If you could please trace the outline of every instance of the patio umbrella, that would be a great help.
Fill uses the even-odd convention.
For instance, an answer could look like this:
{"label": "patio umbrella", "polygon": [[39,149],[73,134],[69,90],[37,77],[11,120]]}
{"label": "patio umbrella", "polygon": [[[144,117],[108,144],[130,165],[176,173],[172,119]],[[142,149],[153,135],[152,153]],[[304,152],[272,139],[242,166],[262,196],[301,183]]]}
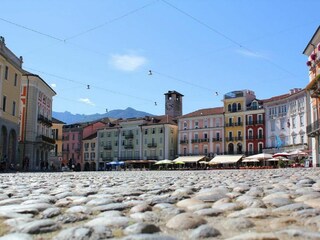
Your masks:
{"label": "patio umbrella", "polygon": [[174,162],[174,164],[185,164],[185,162],[181,161],[178,161]]}
{"label": "patio umbrella", "polygon": [[308,156],[308,153],[305,152],[301,150],[295,150],[291,152],[289,152],[290,156],[296,156],[301,157]]}
{"label": "patio umbrella", "polygon": [[167,160],[161,160],[156,162],[155,165],[168,164],[172,164],[172,161],[170,160],[165,159]]}
{"label": "patio umbrella", "polygon": [[246,163],[255,162],[260,162],[260,160],[256,159],[251,158],[253,159],[249,158],[251,159],[245,158],[245,159],[241,161],[243,162],[248,162]]}
{"label": "patio umbrella", "polygon": [[201,164],[209,164],[209,162],[203,161],[198,162]]}
{"label": "patio umbrella", "polygon": [[261,154],[257,154],[246,157],[245,159],[251,159],[266,160],[272,158],[272,155],[267,153],[259,153]]}
{"label": "patio umbrella", "polygon": [[272,156],[273,158],[278,157],[286,157],[290,156],[290,154],[286,152],[282,152],[280,153],[276,153],[273,155]]}

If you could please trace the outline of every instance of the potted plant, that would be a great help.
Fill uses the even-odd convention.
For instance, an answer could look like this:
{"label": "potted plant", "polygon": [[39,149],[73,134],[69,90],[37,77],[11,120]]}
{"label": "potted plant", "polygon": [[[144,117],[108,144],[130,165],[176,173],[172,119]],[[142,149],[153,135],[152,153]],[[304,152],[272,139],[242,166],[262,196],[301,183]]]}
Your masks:
{"label": "potted plant", "polygon": [[311,64],[311,61],[307,61],[306,63],[308,67],[309,66],[310,68]]}
{"label": "potted plant", "polygon": [[312,53],[310,57],[313,61],[316,59],[316,54],[314,53]]}

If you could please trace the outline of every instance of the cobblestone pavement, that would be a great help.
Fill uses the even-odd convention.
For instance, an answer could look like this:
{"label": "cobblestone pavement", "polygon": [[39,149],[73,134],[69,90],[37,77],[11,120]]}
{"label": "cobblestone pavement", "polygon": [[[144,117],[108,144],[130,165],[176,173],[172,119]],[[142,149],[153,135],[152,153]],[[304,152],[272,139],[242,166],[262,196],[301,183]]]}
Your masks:
{"label": "cobblestone pavement", "polygon": [[0,239],[17,239],[21,240],[34,239],[90,239],[206,239],[320,239],[320,169],[311,168],[307,169],[248,170],[173,171],[149,171],[54,173],[30,173],[0,174]]}

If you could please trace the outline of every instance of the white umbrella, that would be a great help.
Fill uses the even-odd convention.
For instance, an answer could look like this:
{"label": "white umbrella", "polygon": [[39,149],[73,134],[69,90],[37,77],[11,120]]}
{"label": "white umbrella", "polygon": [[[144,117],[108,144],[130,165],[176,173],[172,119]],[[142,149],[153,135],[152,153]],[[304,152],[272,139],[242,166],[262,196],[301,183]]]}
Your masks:
{"label": "white umbrella", "polygon": [[161,160],[156,162],[155,165],[166,164],[172,164],[172,161],[170,160],[165,159],[167,160]]}
{"label": "white umbrella", "polygon": [[248,159],[253,159],[264,160],[272,158],[272,155],[267,153],[259,153],[261,154],[252,155],[245,158]]}
{"label": "white umbrella", "polygon": [[296,156],[300,157],[301,155],[301,157],[306,156],[308,156],[308,153],[305,152],[300,150],[295,150],[291,152],[289,152],[290,156]]}
{"label": "white umbrella", "polygon": [[251,159],[245,158],[245,159],[241,161],[243,162],[248,162],[246,163],[255,162],[260,162],[260,160],[256,159],[251,158],[253,159],[249,158]]}
{"label": "white umbrella", "polygon": [[286,152],[282,152],[280,153],[276,153],[273,155],[272,156],[273,158],[278,157],[286,157],[290,156],[290,154]]}

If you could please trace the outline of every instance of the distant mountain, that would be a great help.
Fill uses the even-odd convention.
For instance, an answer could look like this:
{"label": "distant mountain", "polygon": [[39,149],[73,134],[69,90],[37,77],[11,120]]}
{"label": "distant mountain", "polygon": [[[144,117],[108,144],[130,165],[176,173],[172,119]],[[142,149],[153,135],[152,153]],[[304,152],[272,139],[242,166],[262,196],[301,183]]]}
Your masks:
{"label": "distant mountain", "polygon": [[148,116],[153,116],[152,114],[145,112],[136,110],[132,108],[128,107],[127,109],[123,110],[120,109],[112,110],[106,113],[102,114],[93,114],[89,115],[81,114],[73,114],[67,111],[63,112],[54,112],[53,110],[53,117],[68,124],[84,122],[88,122],[108,117],[111,118],[124,118],[122,119],[129,118],[133,118],[138,117],[136,118]]}

